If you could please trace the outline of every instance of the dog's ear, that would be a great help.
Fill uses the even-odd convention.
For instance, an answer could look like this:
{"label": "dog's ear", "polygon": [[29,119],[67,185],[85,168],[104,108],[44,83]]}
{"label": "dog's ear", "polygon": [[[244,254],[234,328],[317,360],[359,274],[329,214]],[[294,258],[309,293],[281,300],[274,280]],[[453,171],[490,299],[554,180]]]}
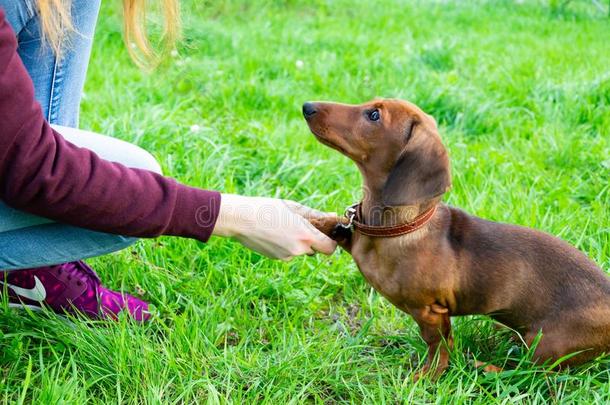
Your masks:
{"label": "dog's ear", "polygon": [[431,131],[436,129],[427,129],[421,124],[417,124],[410,135],[412,138],[403,151],[391,171],[382,190],[382,200],[385,206],[415,205],[429,200],[446,192],[451,186],[450,166],[447,152],[440,139],[436,133],[416,133],[416,131]]}

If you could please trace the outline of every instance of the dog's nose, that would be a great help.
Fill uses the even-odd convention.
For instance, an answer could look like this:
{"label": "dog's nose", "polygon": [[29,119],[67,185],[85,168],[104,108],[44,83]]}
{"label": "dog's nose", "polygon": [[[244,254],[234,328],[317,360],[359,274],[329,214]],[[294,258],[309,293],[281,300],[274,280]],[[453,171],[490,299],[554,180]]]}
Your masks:
{"label": "dog's nose", "polygon": [[307,102],[303,104],[302,110],[303,114],[306,118],[310,117],[316,113],[317,111],[314,103]]}

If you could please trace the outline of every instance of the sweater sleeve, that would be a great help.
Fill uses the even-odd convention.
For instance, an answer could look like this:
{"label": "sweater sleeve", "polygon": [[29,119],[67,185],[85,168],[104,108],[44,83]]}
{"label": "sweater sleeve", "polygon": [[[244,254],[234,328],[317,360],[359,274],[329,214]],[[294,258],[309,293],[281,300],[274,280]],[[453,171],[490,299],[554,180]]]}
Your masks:
{"label": "sweater sleeve", "polygon": [[17,209],[65,223],[98,231],[140,237],[154,237],[162,234],[195,238],[204,242],[211,236],[220,207],[220,196],[218,192],[199,189],[180,184],[174,180],[148,171],[128,168],[122,165],[104,160],[91,151],[69,143],[44,120],[40,107],[35,100],[32,82],[17,53],[14,34],[0,8],[0,200]]}

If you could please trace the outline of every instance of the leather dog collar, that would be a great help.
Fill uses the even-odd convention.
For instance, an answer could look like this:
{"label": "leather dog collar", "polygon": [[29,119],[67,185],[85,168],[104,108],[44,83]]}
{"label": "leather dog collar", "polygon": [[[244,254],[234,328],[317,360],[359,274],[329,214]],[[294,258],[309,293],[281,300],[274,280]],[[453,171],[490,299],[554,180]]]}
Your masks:
{"label": "leather dog collar", "polygon": [[354,230],[365,235],[375,237],[394,237],[409,234],[421,228],[428,223],[435,213],[437,205],[433,206],[418,216],[412,221],[406,223],[390,226],[373,226],[362,223],[360,217],[361,203],[358,203],[351,206],[347,209],[345,214],[349,221],[348,225],[341,225],[346,228],[353,227]]}

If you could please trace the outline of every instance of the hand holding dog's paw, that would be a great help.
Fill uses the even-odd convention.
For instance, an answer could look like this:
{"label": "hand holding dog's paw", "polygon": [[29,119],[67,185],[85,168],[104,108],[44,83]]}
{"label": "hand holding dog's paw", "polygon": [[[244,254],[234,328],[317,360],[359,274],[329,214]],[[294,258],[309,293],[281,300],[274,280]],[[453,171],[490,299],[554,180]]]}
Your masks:
{"label": "hand holding dog's paw", "polygon": [[349,242],[351,239],[351,229],[345,226],[349,223],[347,217],[339,216],[336,213],[322,212],[293,201],[286,201],[291,210],[297,213],[303,217],[319,231],[325,235],[338,242],[340,246],[349,251]]}
{"label": "hand holding dog's paw", "polygon": [[222,194],[220,213],[214,231],[215,235],[234,238],[247,247],[271,258],[289,260],[296,256],[318,252],[330,254],[336,249],[336,243],[313,226],[301,215],[295,212],[292,208],[298,206],[304,209],[308,208],[294,202],[280,199],[257,197],[248,197],[230,194]]}

